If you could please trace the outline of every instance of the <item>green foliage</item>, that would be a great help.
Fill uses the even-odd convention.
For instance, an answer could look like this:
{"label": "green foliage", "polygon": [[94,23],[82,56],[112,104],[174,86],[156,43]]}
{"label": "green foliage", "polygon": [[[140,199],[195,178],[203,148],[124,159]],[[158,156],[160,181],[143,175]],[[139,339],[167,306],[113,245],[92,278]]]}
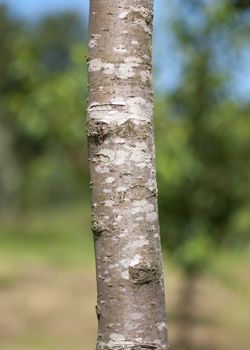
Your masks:
{"label": "green foliage", "polygon": [[23,23],[14,23],[8,18],[5,8],[1,7],[2,24],[0,36],[4,37],[3,44],[3,53],[0,60],[0,67],[4,74],[1,83],[1,115],[0,119],[1,129],[1,166],[5,169],[0,181],[0,190],[2,194],[2,206],[14,205],[31,206],[52,203],[56,203],[60,200],[75,198],[83,193],[86,188],[87,170],[87,160],[85,127],[84,122],[87,96],[86,92],[87,78],[86,67],[84,70],[84,57],[86,53],[86,45],[80,40],[84,38],[84,29],[79,18],[75,15],[69,14],[45,19],[27,31]]}
{"label": "green foliage", "polygon": [[[239,47],[235,45],[234,39],[242,33],[244,18],[227,2],[205,4],[199,0],[186,3],[179,1],[180,6],[173,21],[173,32],[176,42],[181,50],[182,69],[182,77],[177,89],[156,105],[155,113],[156,119],[157,170],[159,186],[159,202],[163,244],[175,257],[187,273],[196,273],[205,267],[214,251],[219,247],[226,244],[242,246],[248,241],[249,226],[246,216],[249,211],[250,192],[249,188],[250,168],[248,160],[250,147],[250,111],[248,103],[239,103],[230,91],[229,87],[234,59],[238,54]],[[218,59],[223,59],[225,46],[230,60],[222,67]],[[247,43],[242,38],[241,50],[245,50]]]}

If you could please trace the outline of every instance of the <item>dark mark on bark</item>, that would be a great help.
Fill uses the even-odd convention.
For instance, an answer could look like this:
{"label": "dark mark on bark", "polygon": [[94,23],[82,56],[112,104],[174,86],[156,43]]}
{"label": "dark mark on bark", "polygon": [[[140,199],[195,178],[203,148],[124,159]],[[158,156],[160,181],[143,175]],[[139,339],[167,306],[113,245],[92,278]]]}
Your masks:
{"label": "dark mark on bark", "polygon": [[[103,153],[95,153],[93,158],[92,160],[95,164],[96,162],[103,163],[109,163],[110,159],[111,158],[107,155]],[[102,142],[98,141],[101,143],[103,143],[103,140]]]}
{"label": "dark mark on bark", "polygon": [[104,138],[102,126],[102,124],[98,122],[97,125],[98,135],[98,139],[99,143],[101,143],[102,145]]}
{"label": "dark mark on bark", "polygon": [[104,138],[108,133],[109,132],[107,124],[108,123],[97,121],[94,123],[89,122],[91,121],[87,121],[86,126],[86,132],[88,137],[95,142],[97,141],[102,144],[104,140]]}
{"label": "dark mark on bark", "polygon": [[101,315],[101,313],[100,309],[99,302],[97,302],[95,309],[96,307],[96,313],[98,321]]}
{"label": "dark mark on bark", "polygon": [[132,267],[131,265],[129,268],[129,272],[130,278],[135,285],[143,285],[159,281],[159,270],[158,266],[154,263],[153,263],[149,266],[146,264],[141,263]]}
{"label": "dark mark on bark", "polygon": [[156,345],[147,345],[142,344],[134,345],[128,345],[124,344],[126,345],[113,345],[112,347],[108,346],[106,346],[105,345],[104,350],[160,350],[160,348]]}
{"label": "dark mark on bark", "polygon": [[97,239],[101,234],[101,233],[105,231],[107,232],[110,230],[106,227],[105,229],[102,225],[96,218],[94,218],[92,219],[92,223],[91,227],[94,237],[94,239]]}
{"label": "dark mark on bark", "polygon": [[94,234],[98,234],[102,232],[103,231],[101,226],[99,222],[95,220],[93,220],[92,223],[92,231]]}
{"label": "dark mark on bark", "polygon": [[[106,138],[110,135],[115,136],[122,138],[127,138],[132,136],[136,136],[137,140],[141,139],[145,139],[150,131],[151,128],[150,123],[146,123],[138,125],[135,124],[132,119],[129,119],[120,125],[116,123],[107,123],[96,119],[94,120],[88,120],[86,124],[86,132],[88,137],[91,142],[97,142],[102,144]],[[104,110],[110,110],[114,109],[116,110],[120,108],[122,109],[125,107],[122,105],[115,104],[111,105],[106,105],[110,108]],[[104,108],[104,105],[98,106],[94,108]]]}

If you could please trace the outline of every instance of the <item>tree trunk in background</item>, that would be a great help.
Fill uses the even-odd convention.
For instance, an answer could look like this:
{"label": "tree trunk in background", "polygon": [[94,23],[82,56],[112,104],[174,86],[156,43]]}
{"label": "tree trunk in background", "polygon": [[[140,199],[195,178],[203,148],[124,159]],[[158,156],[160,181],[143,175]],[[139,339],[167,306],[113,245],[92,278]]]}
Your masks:
{"label": "tree trunk in background", "polygon": [[89,75],[87,127],[92,195],[92,229],[94,236],[95,246],[98,296],[96,309],[98,318],[98,329],[97,350],[120,350],[167,349],[167,332],[161,249],[159,232],[155,167],[153,121],[152,72],[151,44],[152,36],[153,0],[92,0],[90,4],[90,18],[87,62]]}
{"label": "tree trunk in background", "polygon": [[[176,310],[176,315],[178,328],[178,332],[177,341],[175,345],[175,350],[201,350],[200,347],[193,343],[194,336],[193,332],[195,327],[197,318],[195,312],[197,309],[196,304],[195,306],[197,295],[197,290],[196,286],[198,275],[193,274],[193,275],[184,274],[181,287],[179,293],[178,299],[179,299]],[[211,343],[207,348],[211,349]]]}

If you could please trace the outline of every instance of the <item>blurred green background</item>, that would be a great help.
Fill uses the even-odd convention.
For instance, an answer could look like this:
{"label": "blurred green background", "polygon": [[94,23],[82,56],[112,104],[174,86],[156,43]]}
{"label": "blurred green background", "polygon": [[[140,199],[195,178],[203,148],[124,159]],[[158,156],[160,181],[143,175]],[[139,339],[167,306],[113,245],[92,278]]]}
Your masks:
{"label": "blurred green background", "polygon": [[[155,32],[154,36],[155,134],[161,232],[164,260],[170,347],[176,350],[229,350],[233,349],[250,350],[250,185],[250,40],[250,1],[242,0],[201,0],[156,2]],[[47,15],[26,18],[19,16],[10,6],[12,2],[2,1],[0,5],[0,30],[1,44],[0,67],[0,334],[0,349],[7,350],[54,349],[94,349],[97,323],[94,310],[96,298],[93,243],[90,227],[90,199],[87,148],[85,129],[87,89],[87,72],[85,59],[87,44],[87,13],[54,11]]]}

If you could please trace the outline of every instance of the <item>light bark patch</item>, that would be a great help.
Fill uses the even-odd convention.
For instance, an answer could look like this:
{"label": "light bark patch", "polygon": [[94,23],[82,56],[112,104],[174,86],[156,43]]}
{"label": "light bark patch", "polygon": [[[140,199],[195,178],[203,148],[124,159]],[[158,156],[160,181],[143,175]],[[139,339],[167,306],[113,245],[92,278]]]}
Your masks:
{"label": "light bark patch", "polygon": [[115,179],[113,177],[109,177],[107,178],[106,178],[105,182],[108,183],[112,183]]}
{"label": "light bark patch", "polygon": [[127,53],[127,50],[124,46],[120,45],[121,46],[115,47],[113,49],[114,52],[124,54],[122,53]]}
{"label": "light bark patch", "polygon": [[109,337],[110,337],[111,340],[118,341],[124,341],[125,339],[125,338],[122,334],[112,333],[111,333]]}

